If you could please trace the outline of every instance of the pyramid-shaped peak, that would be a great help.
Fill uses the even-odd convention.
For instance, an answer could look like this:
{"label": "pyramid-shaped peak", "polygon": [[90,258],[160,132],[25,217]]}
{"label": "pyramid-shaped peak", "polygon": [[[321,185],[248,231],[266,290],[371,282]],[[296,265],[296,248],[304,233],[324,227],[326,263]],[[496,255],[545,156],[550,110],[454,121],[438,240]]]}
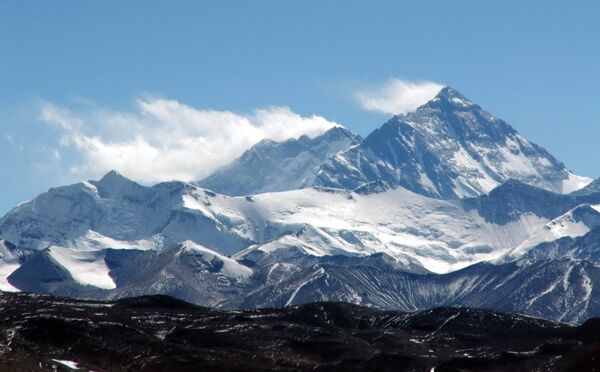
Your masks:
{"label": "pyramid-shaped peak", "polygon": [[462,94],[455,89],[449,86],[445,86],[440,90],[436,96],[439,97],[452,98],[454,97],[459,98],[465,98]]}
{"label": "pyramid-shaped peak", "polygon": [[323,134],[332,133],[345,133],[349,132],[347,129],[341,126],[337,126],[337,125],[332,127],[323,133]]}
{"label": "pyramid-shaped peak", "polygon": [[105,184],[112,184],[118,182],[123,182],[125,181],[130,182],[128,179],[115,170],[111,170],[103,176],[98,182],[98,183]]}
{"label": "pyramid-shaped peak", "polygon": [[435,97],[428,102],[425,106],[440,105],[449,105],[457,107],[467,107],[474,106],[474,103],[468,99],[458,91],[451,87],[447,86],[441,89]]}
{"label": "pyramid-shaped peak", "polygon": [[90,181],[90,183],[96,186],[100,192],[101,196],[105,196],[112,195],[110,196],[122,195],[133,191],[142,187],[135,182],[129,179],[122,175],[117,171],[111,170],[98,181]]}
{"label": "pyramid-shaped peak", "polygon": [[349,138],[360,137],[349,130],[346,128],[342,126],[334,126],[322,134],[323,138]]}

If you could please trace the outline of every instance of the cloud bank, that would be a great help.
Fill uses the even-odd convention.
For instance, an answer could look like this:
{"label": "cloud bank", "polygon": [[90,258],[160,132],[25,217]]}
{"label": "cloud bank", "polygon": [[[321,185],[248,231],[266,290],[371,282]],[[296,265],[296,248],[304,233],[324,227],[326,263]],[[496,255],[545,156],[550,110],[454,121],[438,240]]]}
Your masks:
{"label": "cloud bank", "polygon": [[240,114],[227,111],[206,110],[198,109],[174,100],[162,99],[137,100],[134,109],[129,111],[117,111],[90,105],[75,110],[45,102],[41,105],[39,119],[43,122],[54,126],[61,131],[59,151],[76,151],[78,160],[69,165],[70,172],[79,176],[96,177],[114,169],[137,181],[149,183],[171,180],[193,181],[201,179],[234,159],[260,140],[267,138],[279,141],[304,135],[316,136],[339,124],[316,115],[305,117],[295,113],[289,107],[272,107],[255,110],[248,114]]}
{"label": "cloud bank", "polygon": [[413,82],[394,78],[380,85],[362,89],[355,94],[355,98],[362,108],[370,111],[374,111],[393,115],[406,113],[414,110],[434,97],[444,86],[430,81]]}

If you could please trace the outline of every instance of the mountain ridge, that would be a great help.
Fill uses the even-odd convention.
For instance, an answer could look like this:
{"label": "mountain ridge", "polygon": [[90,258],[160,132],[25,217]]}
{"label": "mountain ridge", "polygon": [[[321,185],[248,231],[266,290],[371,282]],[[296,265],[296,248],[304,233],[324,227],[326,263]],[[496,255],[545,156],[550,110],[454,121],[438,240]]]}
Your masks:
{"label": "mountain ridge", "polygon": [[233,196],[242,196],[267,192],[284,191],[301,188],[311,184],[317,169],[326,159],[335,154],[359,143],[361,138],[342,127],[335,127],[320,135],[312,138],[305,135],[300,137],[279,142],[268,140],[263,140],[246,151],[236,160],[195,184],[222,194]]}

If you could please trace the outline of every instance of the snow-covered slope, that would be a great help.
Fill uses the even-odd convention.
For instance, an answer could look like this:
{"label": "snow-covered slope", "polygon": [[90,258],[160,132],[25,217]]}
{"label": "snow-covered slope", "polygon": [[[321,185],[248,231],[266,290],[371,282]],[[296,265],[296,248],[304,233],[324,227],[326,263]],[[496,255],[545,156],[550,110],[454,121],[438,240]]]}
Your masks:
{"label": "snow-covered slope", "polygon": [[346,189],[355,189],[369,182],[382,180],[392,185],[399,185],[424,195],[441,198],[456,198],[480,195],[488,192],[506,180],[514,179],[558,193],[567,193],[583,187],[592,180],[573,174],[559,161],[541,147],[528,141],[505,122],[491,115],[453,89],[446,86],[433,99],[413,112],[396,116],[365,138],[361,144],[333,157],[322,166],[313,185]]}
{"label": "snow-covered slope", "polygon": [[353,146],[360,142],[360,137],[341,127],[334,127],[323,134],[313,138],[305,136],[280,142],[275,142],[271,140],[263,140],[245,152],[241,157],[204,179],[198,182],[199,186],[227,195],[240,196],[260,193],[298,189],[312,184],[319,168],[328,158]]}
{"label": "snow-covered slope", "polygon": [[7,281],[7,277],[15,270],[20,266],[19,258],[14,250],[15,248],[12,244],[8,243],[3,240],[0,240],[0,291],[16,291],[17,289]]}
{"label": "snow-covered slope", "polygon": [[[20,247],[35,249],[43,249],[52,245],[82,249],[123,248],[156,249],[186,240],[191,240],[225,253],[235,253],[249,244],[249,238],[244,230],[253,222],[240,215],[236,215],[238,205],[248,203],[243,200],[229,199],[234,210],[233,215],[228,213],[228,203],[218,204],[223,198],[212,193],[181,182],[162,183],[152,187],[145,187],[131,181],[113,171],[109,173],[99,181],[91,181],[52,189],[36,198],[15,208],[0,220],[0,237]],[[210,207],[212,201],[217,204]]]}
{"label": "snow-covered slope", "polygon": [[[482,306],[577,322],[600,311],[592,290],[599,279],[593,264],[581,260],[600,260],[598,214],[594,206],[600,204],[600,194],[578,196],[557,194],[517,182],[509,181],[488,195],[462,200],[442,200],[424,196],[401,187],[391,188],[381,184],[355,191],[311,188],[243,197],[228,197],[184,183],[172,182],[146,187],[130,181],[113,171],[102,179],[54,189],[12,210],[0,222],[3,289],[15,289],[89,298],[112,298],[155,293],[168,294],[203,305],[225,307],[282,305],[326,299],[410,310],[446,305]],[[513,258],[524,257],[519,261],[496,265],[480,263],[507,257],[516,252]],[[551,252],[566,252],[571,259],[564,262]],[[489,292],[500,293],[505,301],[495,302]],[[551,250],[543,250],[543,245],[554,245]]]}
{"label": "snow-covered slope", "polygon": [[523,257],[529,261],[533,261],[562,258],[567,257],[588,262],[593,265],[600,266],[600,227],[597,226],[585,234],[580,236],[566,236],[559,239],[541,243],[527,251]]}
{"label": "snow-covered slope", "polygon": [[575,208],[564,214],[554,219],[543,227],[544,228],[535,233],[521,244],[509,251],[506,255],[501,258],[502,261],[513,261],[524,256],[532,249],[544,243],[553,242],[563,238],[576,238],[585,235],[595,228],[600,227],[600,212],[588,205],[584,204]]}
{"label": "snow-covered slope", "polygon": [[[557,215],[546,216],[535,210],[505,211],[515,218],[489,222],[477,208],[465,207],[461,201],[445,201],[426,197],[402,188],[391,189],[373,194],[337,190],[307,189],[257,195],[253,197],[226,197],[185,183],[171,182],[145,187],[130,181],[115,172],[110,172],[103,179],[54,189],[12,210],[0,222],[0,237],[20,247],[39,250],[54,247],[48,251],[53,260],[60,262],[62,249],[91,252],[111,249],[163,250],[188,239],[218,253],[230,255],[251,247],[268,254],[289,246],[307,255],[369,255],[375,253],[386,253],[410,270],[417,271],[424,269],[435,272],[448,272],[485,260],[495,259],[527,239]],[[555,205],[556,213],[565,213],[566,206]],[[82,256],[83,261],[94,261]]]}
{"label": "snow-covered slope", "polygon": [[600,193],[600,179],[596,179],[583,188],[580,189],[573,192],[574,195],[589,195],[597,193]]}
{"label": "snow-covered slope", "polygon": [[483,260],[489,260],[526,239],[548,221],[526,212],[518,220],[503,224],[488,223],[475,211],[465,211],[460,203],[428,198],[402,188],[397,188],[380,193],[365,195],[351,192],[308,189],[279,193],[258,195],[253,199],[256,207],[263,211],[273,225],[280,225],[282,230],[294,231],[293,235],[286,234],[256,248],[268,254],[290,246],[318,255],[344,254],[349,255],[369,255],[375,253],[385,253],[395,258],[406,267],[419,266],[434,272],[446,272],[458,269]]}

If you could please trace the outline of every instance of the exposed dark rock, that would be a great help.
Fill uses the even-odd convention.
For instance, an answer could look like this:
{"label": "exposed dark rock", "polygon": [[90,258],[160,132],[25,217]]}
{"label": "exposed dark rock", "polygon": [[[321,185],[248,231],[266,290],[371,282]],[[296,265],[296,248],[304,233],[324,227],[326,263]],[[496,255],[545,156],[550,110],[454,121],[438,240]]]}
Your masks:
{"label": "exposed dark rock", "polygon": [[594,318],[578,328],[527,317],[485,310],[464,308],[442,308],[416,313],[386,312],[358,306],[338,303],[314,303],[296,307],[247,311],[222,311],[199,307],[165,296],[152,296],[120,300],[116,302],[93,302],[22,293],[0,295],[0,370],[31,370],[65,368],[57,360],[75,362],[81,370],[123,371],[274,370],[326,370],[429,371],[449,371],[510,370],[514,371],[571,370],[586,371],[600,366],[596,357],[600,354],[600,320]]}

